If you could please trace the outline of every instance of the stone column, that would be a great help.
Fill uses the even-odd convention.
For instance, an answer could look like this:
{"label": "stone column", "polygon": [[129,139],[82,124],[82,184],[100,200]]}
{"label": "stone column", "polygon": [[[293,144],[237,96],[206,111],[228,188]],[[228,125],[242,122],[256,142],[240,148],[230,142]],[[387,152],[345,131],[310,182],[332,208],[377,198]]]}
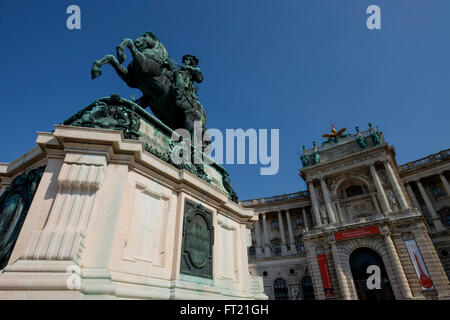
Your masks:
{"label": "stone column", "polygon": [[308,230],[309,228],[309,223],[306,212],[305,207],[302,207],[302,212],[304,224],[305,230]]}
{"label": "stone column", "polygon": [[420,180],[417,180],[416,182],[422,197],[431,216],[431,219],[436,229],[436,231],[441,231],[445,230],[445,229],[441,221],[432,204]]}
{"label": "stone column", "polygon": [[391,211],[390,207],[383,188],[379,177],[376,171],[374,164],[370,164],[370,171],[372,176],[379,196],[381,201],[382,209],[384,214],[390,213]]}
{"label": "stone column", "polygon": [[439,175],[442,182],[446,190],[447,196],[450,196],[450,185],[445,176],[442,172],[440,175]]}
{"label": "stone column", "polygon": [[333,260],[340,289],[341,295],[343,300],[351,300],[350,292],[348,286],[347,280],[341,264],[341,260],[340,258],[338,249],[335,241],[334,241],[330,243],[332,252]]}
{"label": "stone column", "polygon": [[257,257],[261,257],[263,256],[262,249],[261,234],[260,223],[259,218],[255,225],[255,233],[257,245],[256,249],[256,253]]}
{"label": "stone column", "polygon": [[327,185],[326,187],[325,179],[322,177],[320,180],[322,191],[324,196],[325,204],[329,219],[329,221],[331,224],[335,224],[336,222],[335,212],[334,211],[332,207],[331,199],[329,193]]}
{"label": "stone column", "polygon": [[400,206],[402,210],[407,209],[408,207],[406,200],[400,186],[396,177],[388,160],[384,161],[384,163],[387,174],[387,175],[400,203]]}
{"label": "stone column", "polygon": [[285,232],[284,227],[284,223],[282,217],[281,211],[278,211],[278,216],[279,228],[281,236],[282,244],[281,242],[281,247],[282,255],[287,255],[287,249]]}
{"label": "stone column", "polygon": [[390,259],[395,273],[397,277],[400,290],[404,299],[414,299],[412,295],[410,287],[405,274],[399,258],[391,237],[388,231],[387,233],[384,234],[384,242],[387,250],[390,256]]}
{"label": "stone column", "polygon": [[375,194],[372,193],[371,195],[374,203],[375,209],[376,207],[377,214],[382,214],[382,212],[379,205],[378,201]]}
{"label": "stone column", "polygon": [[266,213],[262,213],[263,222],[263,226],[265,245],[265,255],[266,257],[270,257],[271,256],[270,247],[269,236],[267,223],[266,218]]}
{"label": "stone column", "polygon": [[314,225],[317,226],[322,226],[322,223],[319,211],[319,207],[317,197],[313,183],[311,180],[308,184],[308,186],[312,203],[313,214],[314,220]]}
{"label": "stone column", "polygon": [[293,232],[291,219],[289,210],[290,209],[286,210],[286,216],[288,228],[289,237],[290,241],[290,250],[292,254],[297,254],[297,250],[296,250],[294,234]]}
{"label": "stone column", "polygon": [[419,210],[420,210],[420,206],[417,200],[410,184],[411,183],[406,183],[406,189],[409,196],[413,204],[413,206]]}
{"label": "stone column", "polygon": [[340,204],[340,201],[338,200],[336,200],[336,205],[339,221],[341,223],[343,223],[345,221],[345,217],[344,213]]}

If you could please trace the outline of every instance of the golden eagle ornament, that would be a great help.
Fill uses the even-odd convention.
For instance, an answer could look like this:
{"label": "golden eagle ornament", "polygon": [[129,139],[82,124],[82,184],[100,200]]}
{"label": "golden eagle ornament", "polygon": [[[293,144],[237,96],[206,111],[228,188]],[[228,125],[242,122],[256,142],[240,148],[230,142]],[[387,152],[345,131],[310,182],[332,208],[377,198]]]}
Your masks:
{"label": "golden eagle ornament", "polygon": [[330,139],[332,139],[334,138],[335,140],[343,134],[346,130],[346,128],[343,128],[338,131],[336,131],[335,127],[332,123],[332,126],[331,133],[327,134],[323,134],[322,137]]}

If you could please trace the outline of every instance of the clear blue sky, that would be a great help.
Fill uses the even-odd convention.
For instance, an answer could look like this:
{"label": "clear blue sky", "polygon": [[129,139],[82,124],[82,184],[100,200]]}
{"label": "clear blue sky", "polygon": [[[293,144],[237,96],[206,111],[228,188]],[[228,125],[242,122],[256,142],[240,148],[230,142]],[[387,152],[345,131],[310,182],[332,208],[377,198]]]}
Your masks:
{"label": "clear blue sky", "polygon": [[[321,134],[329,131],[331,120],[338,128],[347,127],[352,134],[356,125],[366,130],[368,121],[380,127],[389,143],[395,146],[399,164],[416,159],[449,147],[450,65],[450,1],[446,0],[369,0],[320,0],[266,1],[258,0],[196,1],[17,1],[0,2],[1,64],[0,83],[1,127],[0,162],[10,162],[35,146],[36,131],[47,131],[99,97],[115,93],[127,98],[133,94],[139,97],[138,91],[127,87],[107,65],[103,68],[103,76],[94,81],[90,80],[90,68],[93,61],[113,51],[122,38],[129,37],[134,39],[145,30],[153,31],[164,44],[173,60],[180,61],[183,54],[190,53],[199,56],[205,80],[200,86],[199,96],[208,116],[207,126],[221,129],[232,128],[280,128],[280,170],[276,176],[259,176],[259,165],[224,165],[230,172],[231,181],[241,200],[304,190],[305,185],[297,173],[301,165],[298,154],[303,144],[311,147],[313,140],[322,142]],[[366,28],[366,7],[374,3],[381,7],[382,30],[371,31]],[[66,27],[66,7],[75,3],[81,7],[81,30],[70,31]]]}

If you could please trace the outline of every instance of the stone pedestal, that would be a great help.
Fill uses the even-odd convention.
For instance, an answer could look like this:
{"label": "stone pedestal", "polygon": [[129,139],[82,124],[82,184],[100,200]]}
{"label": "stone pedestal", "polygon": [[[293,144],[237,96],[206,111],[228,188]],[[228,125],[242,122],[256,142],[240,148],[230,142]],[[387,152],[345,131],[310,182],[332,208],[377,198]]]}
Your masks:
{"label": "stone pedestal", "polygon": [[[61,125],[56,125],[53,133],[39,133],[37,140],[40,150],[34,159],[8,166],[0,175],[8,177],[39,164],[46,166],[8,263],[0,277],[0,299],[116,299],[120,298],[149,299],[267,299],[263,292],[262,278],[249,275],[247,249],[250,244],[249,228],[256,222],[252,209],[245,209],[230,199],[228,174],[217,164],[205,165],[203,175],[191,170],[176,167],[167,160],[171,130],[128,100],[114,98],[117,105],[126,107],[120,112],[110,109],[111,101],[106,101],[105,118],[109,114],[123,116],[122,127],[111,128],[107,121],[102,120],[105,126],[98,125],[99,113],[92,117],[98,105],[90,106]],[[86,128],[88,121],[98,128]]]}

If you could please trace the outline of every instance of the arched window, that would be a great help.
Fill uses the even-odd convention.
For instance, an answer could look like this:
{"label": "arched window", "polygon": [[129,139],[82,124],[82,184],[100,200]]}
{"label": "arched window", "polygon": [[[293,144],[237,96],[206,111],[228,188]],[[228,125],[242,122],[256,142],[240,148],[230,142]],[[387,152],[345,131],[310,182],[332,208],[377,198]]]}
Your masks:
{"label": "arched window", "polygon": [[346,194],[347,198],[363,194],[364,193],[363,188],[359,185],[353,185],[345,189]]}
{"label": "arched window", "polygon": [[303,295],[303,299],[306,300],[315,300],[315,296],[312,282],[312,278],[309,276],[307,276],[302,279],[301,287],[302,286]]}
{"label": "arched window", "polygon": [[274,283],[274,290],[275,300],[289,300],[289,297],[287,285],[286,281],[282,279],[276,279]]}

